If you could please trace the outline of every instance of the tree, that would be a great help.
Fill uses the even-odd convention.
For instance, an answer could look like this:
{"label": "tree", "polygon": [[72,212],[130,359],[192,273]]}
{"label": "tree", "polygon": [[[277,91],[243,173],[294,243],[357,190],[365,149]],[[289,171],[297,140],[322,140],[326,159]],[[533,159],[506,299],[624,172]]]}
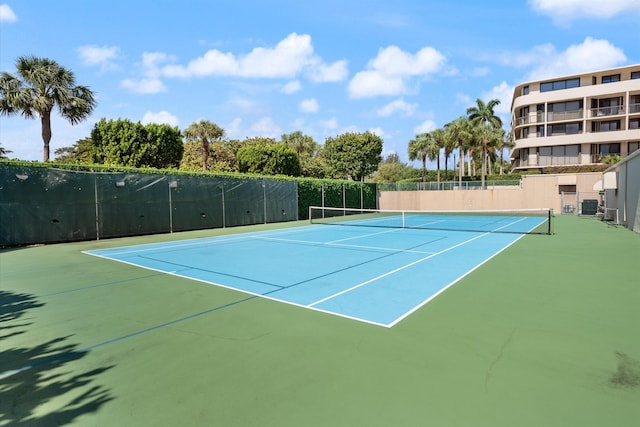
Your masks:
{"label": "tree", "polygon": [[239,149],[237,154],[238,170],[245,173],[253,173],[269,175],[277,175],[300,176],[300,164],[295,150],[286,146],[286,144],[280,143],[281,144],[258,145],[254,144],[246,145]]}
{"label": "tree", "polygon": [[[226,140],[209,143],[207,161],[207,170],[222,172],[233,172],[237,171],[237,167],[236,154],[237,150],[233,141],[227,141]],[[180,169],[189,169],[193,170],[202,169],[202,147],[200,142],[196,141],[184,142],[184,153],[180,165]]]}
{"label": "tree", "polygon": [[201,145],[202,170],[208,170],[208,166],[209,146],[212,141],[220,140],[224,135],[224,129],[213,123],[207,120],[202,120],[198,122],[193,123],[186,128],[183,133],[188,143],[189,142],[199,142]]}
{"label": "tree", "polygon": [[482,166],[481,173],[481,188],[485,190],[486,186],[485,183],[487,171],[487,161],[490,153],[494,151],[497,143],[499,141],[503,138],[504,130],[501,128],[497,128],[489,124],[483,124],[479,124],[474,127],[474,131],[475,139],[481,151],[481,162]]}
{"label": "tree", "polygon": [[426,178],[426,162],[430,152],[430,147],[433,143],[433,139],[429,133],[423,133],[416,135],[416,138],[410,141],[408,146],[409,158],[411,161],[418,160],[422,161],[422,182],[425,182]]}
{"label": "tree", "polygon": [[44,162],[49,160],[50,151],[49,147],[52,135],[51,126],[51,116],[53,109],[57,107],[61,116],[74,125],[89,117],[96,105],[93,92],[86,86],[76,85],[74,73],[50,59],[31,56],[21,56],[16,60],[17,76],[4,72],[0,76],[0,115],[9,115],[19,114],[28,119],[40,117],[43,143],[44,143],[43,156]]}
{"label": "tree", "polygon": [[397,182],[406,178],[412,168],[408,165],[400,161],[399,157],[395,152],[387,156],[380,164],[374,177],[373,176],[373,181],[378,182]]}
{"label": "tree", "polygon": [[473,139],[473,136],[471,132],[471,125],[469,121],[465,116],[462,116],[445,125],[445,131],[448,133],[449,137],[456,140],[459,151],[459,183],[461,186],[464,167],[464,160],[465,154],[470,150]]}
{"label": "tree", "polygon": [[363,133],[347,133],[340,135],[335,138],[330,137],[326,139],[323,151],[323,156],[326,161],[329,172],[334,178],[349,178],[358,181],[363,181],[365,177],[375,172],[381,160],[381,155],[383,144],[382,138],[368,131]]}
{"label": "tree", "polygon": [[502,176],[504,173],[504,149],[512,150],[515,146],[515,141],[513,140],[513,136],[511,132],[505,132],[503,137],[498,143],[496,147],[500,154],[500,168],[499,172]]}
{"label": "tree", "polygon": [[295,150],[300,161],[305,157],[312,157],[316,152],[318,148],[318,144],[311,136],[305,135],[300,131],[296,131],[289,134],[282,134],[281,139],[282,143],[285,143],[289,147]]}
{"label": "tree", "polygon": [[6,149],[0,145],[0,159],[5,159],[7,158],[7,154],[12,153],[12,151]]}
{"label": "tree", "polygon": [[487,151],[490,146],[490,143],[494,143],[494,139],[496,135],[491,132],[491,129],[501,129],[502,123],[500,118],[494,114],[494,108],[501,103],[498,99],[494,99],[485,104],[481,99],[476,99],[476,106],[467,109],[467,114],[468,118],[477,129],[478,140],[482,148],[481,160],[482,162],[482,188],[485,189],[486,166],[487,156]]}
{"label": "tree", "polygon": [[78,141],[71,147],[63,147],[55,150],[54,154],[56,155],[55,160],[62,163],[91,163],[95,152],[95,147],[91,138],[85,138]]}
{"label": "tree", "polygon": [[[456,148],[458,148],[458,144],[457,135],[453,135],[452,133],[447,131],[447,128],[445,124],[443,136],[444,145],[443,150],[444,148],[445,172],[445,181],[449,181],[448,174],[448,161],[451,155]],[[454,167],[454,173],[453,175],[455,179],[455,164]]]}
{"label": "tree", "polygon": [[184,148],[180,132],[177,126],[173,128],[166,124],[150,124],[143,126],[140,122],[134,123],[128,120],[107,120],[102,118],[94,127],[91,133],[91,139],[95,147],[92,160],[96,163],[136,167],[170,168],[179,166],[183,153]]}
{"label": "tree", "polygon": [[439,128],[431,132],[431,135],[433,139],[435,146],[431,148],[431,153],[430,160],[436,160],[437,172],[437,179],[438,185],[440,182],[440,152],[445,146],[446,142],[445,133],[443,129]]}

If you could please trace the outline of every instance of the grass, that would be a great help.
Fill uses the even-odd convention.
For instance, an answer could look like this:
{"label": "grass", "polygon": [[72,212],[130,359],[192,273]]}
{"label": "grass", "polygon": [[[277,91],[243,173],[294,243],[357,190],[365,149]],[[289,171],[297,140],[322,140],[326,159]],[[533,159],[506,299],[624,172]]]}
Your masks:
{"label": "grass", "polygon": [[141,243],[197,237],[264,228],[260,226],[22,248],[0,252],[0,426],[66,425],[205,426],[417,426],[635,426],[640,416],[640,366],[638,260],[640,236],[622,228],[611,227],[590,217],[558,216],[554,236],[526,236],[396,326],[388,329],[249,296],[241,293],[84,255],[80,251]]}

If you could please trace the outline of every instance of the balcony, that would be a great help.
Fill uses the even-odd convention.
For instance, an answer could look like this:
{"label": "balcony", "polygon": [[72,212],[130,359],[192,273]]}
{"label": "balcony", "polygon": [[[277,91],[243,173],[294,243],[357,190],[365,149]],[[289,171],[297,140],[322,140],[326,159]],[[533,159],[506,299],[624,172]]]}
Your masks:
{"label": "balcony", "polygon": [[574,120],[583,118],[583,109],[579,110],[572,111],[556,112],[547,112],[547,121],[551,122],[553,121],[557,121]]}
{"label": "balcony", "polygon": [[634,104],[630,104],[629,107],[629,114],[640,113],[640,103],[636,103]]}
{"label": "balcony", "polygon": [[516,119],[515,126],[519,126],[531,124],[542,123],[544,120],[544,114],[541,112],[539,112],[534,115],[528,115],[524,117],[517,117]]}
{"label": "balcony", "polygon": [[608,106],[610,107],[592,108],[591,111],[591,117],[604,117],[617,115],[621,115],[625,114],[624,106]]}

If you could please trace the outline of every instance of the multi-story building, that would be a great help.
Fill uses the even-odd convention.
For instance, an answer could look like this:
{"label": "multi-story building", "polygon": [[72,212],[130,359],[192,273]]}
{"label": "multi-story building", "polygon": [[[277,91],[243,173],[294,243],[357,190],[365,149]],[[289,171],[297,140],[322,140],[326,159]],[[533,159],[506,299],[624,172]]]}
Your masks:
{"label": "multi-story building", "polygon": [[640,64],[623,67],[522,83],[515,88],[511,108],[511,123],[515,146],[511,153],[512,171],[533,170],[551,166],[580,165],[598,165],[607,155],[617,155],[624,157],[640,148]]}

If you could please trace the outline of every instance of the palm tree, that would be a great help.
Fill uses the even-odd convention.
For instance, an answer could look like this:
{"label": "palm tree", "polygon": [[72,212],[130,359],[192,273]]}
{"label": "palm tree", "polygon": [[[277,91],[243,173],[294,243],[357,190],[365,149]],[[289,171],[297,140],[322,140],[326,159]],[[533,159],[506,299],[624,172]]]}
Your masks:
{"label": "palm tree", "polygon": [[201,143],[202,147],[202,170],[208,170],[209,145],[213,141],[220,140],[224,135],[224,130],[214,123],[207,120],[201,120],[201,121],[193,123],[183,131],[183,133],[188,142],[197,141]]}
{"label": "palm tree", "polygon": [[298,160],[301,160],[302,157],[312,157],[318,149],[318,145],[315,141],[311,136],[305,135],[300,131],[296,131],[289,134],[283,134],[281,137],[281,141],[291,148],[295,149],[297,154]]}
{"label": "palm tree", "polygon": [[[445,181],[448,181],[448,160],[455,149],[458,148],[458,144],[457,135],[454,135],[447,127],[445,124],[444,131],[444,147],[445,173]],[[455,171],[455,164],[454,166],[454,173]],[[455,172],[454,175],[455,178]]]}
{"label": "palm tree", "polygon": [[481,150],[481,162],[482,166],[481,173],[481,189],[486,189],[485,183],[487,172],[487,161],[490,154],[494,151],[498,141],[502,140],[504,132],[503,128],[497,128],[489,124],[479,124],[474,127],[474,133],[478,146]]}
{"label": "palm tree", "polygon": [[4,148],[0,143],[0,159],[5,159],[7,158],[7,154],[12,153],[12,151]]}
{"label": "palm tree", "polygon": [[420,159],[422,163],[422,182],[425,182],[426,178],[426,161],[429,154],[429,147],[432,143],[432,139],[430,133],[423,133],[416,135],[416,138],[410,141],[408,145],[408,149],[409,159],[412,161]]}
{"label": "palm tree", "polygon": [[465,116],[462,116],[445,125],[445,129],[452,139],[456,139],[459,152],[459,183],[461,186],[464,167],[464,159],[465,155],[471,147],[471,143],[473,139],[473,136],[471,132],[471,125],[469,121]]}
{"label": "palm tree", "polygon": [[432,137],[435,143],[435,148],[433,148],[432,154],[433,158],[430,157],[430,160],[436,160],[437,168],[437,179],[438,185],[440,182],[440,151],[445,148],[446,142],[446,138],[444,129],[438,128],[431,132]]}
{"label": "palm tree", "polygon": [[495,129],[501,129],[502,125],[502,121],[494,112],[494,108],[500,104],[500,100],[494,99],[485,104],[481,99],[476,99],[476,106],[467,109],[467,116],[474,126],[478,128],[479,141],[482,148],[481,160],[482,162],[482,171],[481,184],[483,189],[485,189],[486,166],[487,150],[490,146],[490,142],[493,142],[494,135],[492,133],[490,128]]}
{"label": "palm tree", "polygon": [[18,113],[29,120],[39,116],[41,120],[42,134],[44,145],[44,161],[48,161],[50,152],[49,146],[52,135],[51,128],[51,114],[55,106],[58,108],[60,115],[74,125],[86,119],[93,111],[96,104],[93,93],[88,87],[76,85],[74,73],[61,66],[56,62],[47,58],[41,58],[33,56],[21,56],[16,60],[17,77],[4,71],[0,76],[0,115],[10,116]]}
{"label": "palm tree", "polygon": [[496,148],[500,154],[500,175],[504,175],[504,150],[507,149],[512,150],[515,146],[515,141],[513,140],[513,136],[511,132],[505,132],[503,138],[497,143]]}

